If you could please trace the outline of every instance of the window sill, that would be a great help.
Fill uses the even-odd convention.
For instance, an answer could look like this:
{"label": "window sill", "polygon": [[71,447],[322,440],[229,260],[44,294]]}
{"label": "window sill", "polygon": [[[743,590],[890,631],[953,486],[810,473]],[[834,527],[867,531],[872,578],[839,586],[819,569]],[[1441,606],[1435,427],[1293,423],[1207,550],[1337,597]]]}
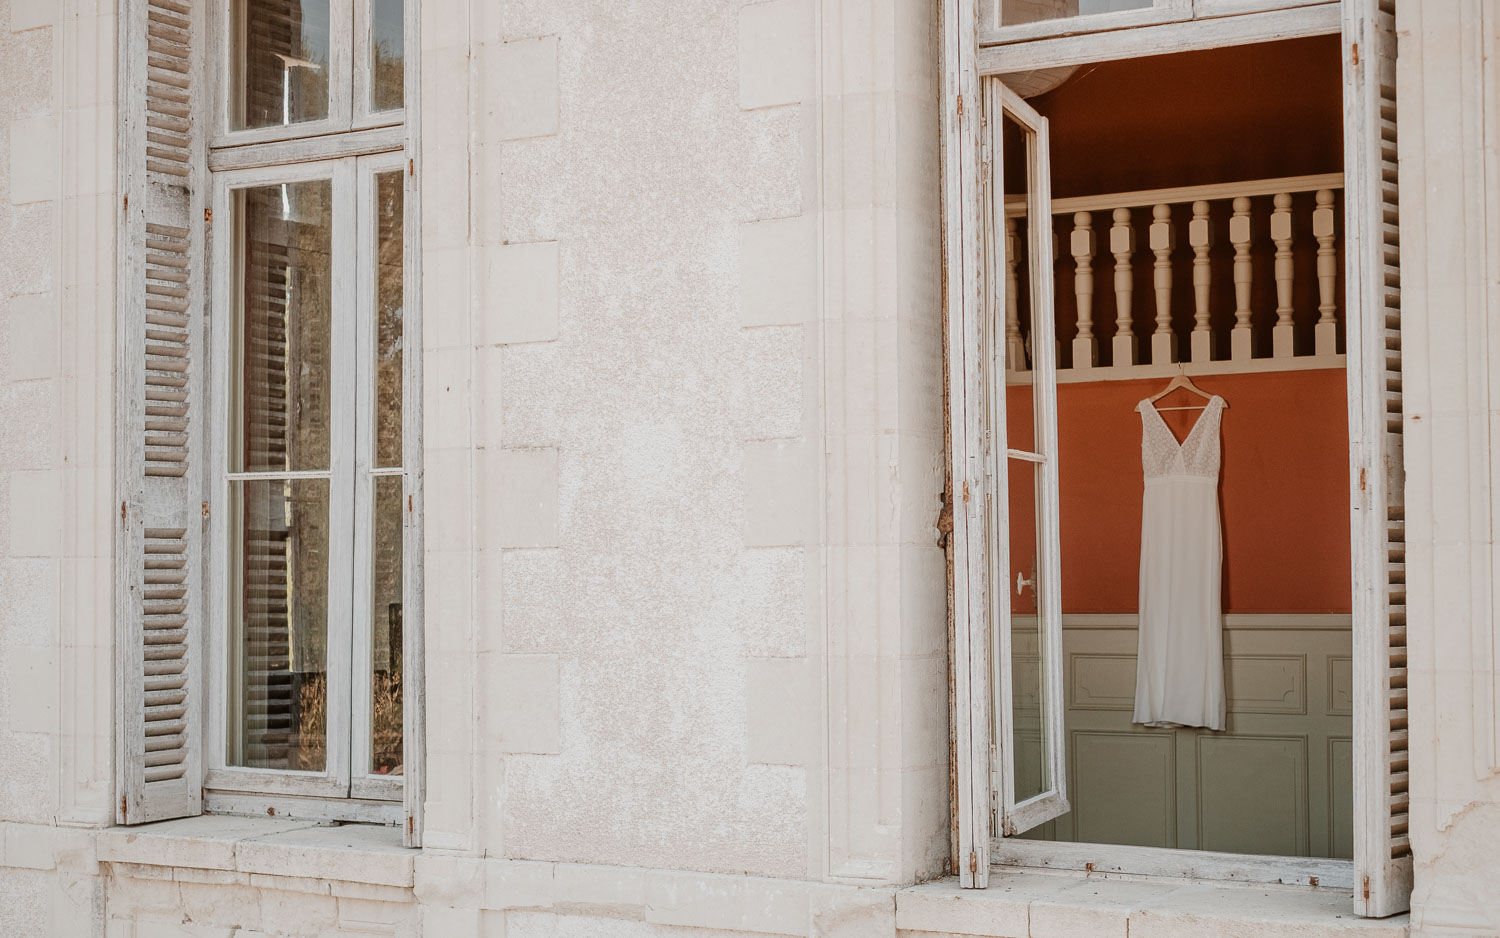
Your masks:
{"label": "window sill", "polygon": [[420,849],[403,847],[399,828],[352,824],[334,826],[271,818],[204,816],[101,831],[97,840],[98,860],[108,862],[338,881],[405,888],[413,885],[413,866]]}
{"label": "window sill", "polygon": [[1245,936],[1355,936],[1359,938],[1407,938],[1407,915],[1378,920],[1358,918],[1351,912],[1352,896],[1346,889],[1156,882],[1067,873],[993,871],[987,890],[960,890],[955,877],[902,890],[896,896],[896,926],[900,932],[931,932],[981,938],[1041,938],[1082,934],[1106,936],[1147,935],[1176,936],[1226,935]]}

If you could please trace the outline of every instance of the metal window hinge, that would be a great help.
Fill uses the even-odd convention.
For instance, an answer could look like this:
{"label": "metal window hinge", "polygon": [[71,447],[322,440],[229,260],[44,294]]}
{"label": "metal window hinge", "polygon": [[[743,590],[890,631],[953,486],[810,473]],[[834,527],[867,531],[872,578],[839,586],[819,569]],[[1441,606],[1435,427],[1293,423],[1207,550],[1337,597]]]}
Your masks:
{"label": "metal window hinge", "polygon": [[971,851],[969,862],[969,870],[971,874],[977,874],[978,865],[977,860],[977,852]]}
{"label": "metal window hinge", "polygon": [[1351,44],[1351,59],[1353,65],[1358,66],[1359,62],[1359,45],[1358,42]]}
{"label": "metal window hinge", "polygon": [[122,794],[120,798],[120,815],[123,823],[127,818],[127,797]]}
{"label": "metal window hinge", "polygon": [[414,159],[408,159],[408,175],[412,177],[415,175],[414,168]]}
{"label": "metal window hinge", "polygon": [[205,223],[211,224],[212,222],[213,213],[211,208],[204,208],[204,219]]}
{"label": "metal window hinge", "polygon": [[964,113],[964,103],[963,94],[958,94],[956,103],[958,116],[962,117]]}
{"label": "metal window hinge", "polygon": [[127,519],[127,504],[125,500],[120,503],[120,517],[122,521]]}
{"label": "metal window hinge", "polygon": [[1362,467],[1359,474],[1359,487],[1361,492],[1366,491],[1366,477],[1367,469]]}
{"label": "metal window hinge", "polygon": [[202,517],[207,520],[210,516],[210,504],[206,501],[201,504]]}
{"label": "metal window hinge", "polygon": [[1362,885],[1363,893],[1363,898],[1368,901],[1370,897],[1370,881],[1368,876],[1364,876]]}

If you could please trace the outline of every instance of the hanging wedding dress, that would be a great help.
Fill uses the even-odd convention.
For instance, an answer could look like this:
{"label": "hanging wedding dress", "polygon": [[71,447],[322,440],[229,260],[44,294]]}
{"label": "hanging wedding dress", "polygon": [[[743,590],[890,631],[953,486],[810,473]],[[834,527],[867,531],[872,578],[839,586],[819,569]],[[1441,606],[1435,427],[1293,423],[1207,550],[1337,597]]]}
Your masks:
{"label": "hanging wedding dress", "polygon": [[1152,402],[1144,399],[1137,407],[1143,422],[1142,458],[1145,478],[1143,504],[1139,593],[1139,640],[1134,722],[1155,726],[1199,726],[1221,731],[1225,725],[1221,621],[1221,571],[1222,553],[1218,493],[1220,462],[1219,431],[1224,400],[1214,395],[1180,445]]}

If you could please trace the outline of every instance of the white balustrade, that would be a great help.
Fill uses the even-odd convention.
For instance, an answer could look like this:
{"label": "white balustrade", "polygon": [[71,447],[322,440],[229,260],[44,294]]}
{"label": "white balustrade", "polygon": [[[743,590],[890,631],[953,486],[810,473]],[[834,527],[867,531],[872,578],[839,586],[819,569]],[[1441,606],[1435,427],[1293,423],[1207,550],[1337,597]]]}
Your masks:
{"label": "white balustrade", "polygon": [[1193,218],[1189,225],[1189,242],[1194,251],[1193,276],[1195,307],[1195,321],[1191,339],[1191,362],[1209,362],[1215,345],[1212,340],[1210,310],[1211,269],[1210,252],[1212,244],[1212,230],[1209,217],[1210,207],[1208,201],[1198,200],[1192,203]]}
{"label": "white balustrade", "polygon": [[1293,298],[1294,264],[1292,250],[1293,231],[1291,207],[1292,198],[1289,192],[1274,195],[1274,210],[1270,218],[1271,237],[1276,246],[1274,273],[1276,285],[1277,307],[1277,321],[1273,328],[1273,356],[1279,358],[1292,357],[1294,332],[1293,313]]}
{"label": "white balustrade", "polygon": [[1315,195],[1316,207],[1312,216],[1312,231],[1318,245],[1317,263],[1320,303],[1318,308],[1320,316],[1315,326],[1315,354],[1321,356],[1335,354],[1337,329],[1335,294],[1338,268],[1336,256],[1334,222],[1334,195],[1331,189],[1319,189]]}
{"label": "white balustrade", "polygon": [[1230,241],[1235,250],[1234,269],[1233,275],[1236,301],[1235,314],[1235,324],[1231,333],[1231,358],[1236,361],[1248,361],[1252,356],[1252,328],[1250,303],[1253,274],[1251,255],[1251,221],[1250,214],[1251,202],[1249,198],[1241,196],[1234,199],[1233,204],[1234,213],[1230,221]]}
{"label": "white balustrade", "polygon": [[1171,205],[1159,203],[1153,207],[1153,221],[1149,230],[1149,245],[1155,258],[1153,271],[1157,313],[1151,343],[1151,363],[1171,362],[1178,360],[1176,335],[1171,326],[1172,271],[1171,254],[1176,245],[1175,230],[1171,224]]}
{"label": "white balustrade", "polygon": [[1138,343],[1132,327],[1133,313],[1133,257],[1136,245],[1130,210],[1122,207],[1114,210],[1112,218],[1113,222],[1110,232],[1110,249],[1115,259],[1114,283],[1117,309],[1116,330],[1112,345],[1114,367],[1132,367],[1137,361]]}
{"label": "white balustrade", "polygon": [[[1074,264],[1072,297],[1078,318],[1072,342],[1072,368],[1061,371],[1060,380],[1105,380],[1175,372],[1180,362],[1194,374],[1343,366],[1336,352],[1339,312],[1336,301],[1339,275],[1335,209],[1341,174],[1322,175],[1053,200],[1054,217],[1073,219],[1066,246]],[[1094,263],[1099,247],[1093,221],[1096,212],[1109,212],[1108,247],[1112,259],[1116,317],[1112,348],[1114,367],[1098,372],[1099,352],[1093,317]],[[1006,283],[1005,342],[1008,371],[1027,370],[1016,272],[1028,238],[1018,233],[1015,218],[1025,212],[1018,201],[1007,206],[1005,268]],[[1150,209],[1146,243],[1153,257],[1153,313],[1148,364],[1135,331],[1134,262],[1138,251],[1134,209]],[[1314,295],[1310,287],[1297,288],[1298,279],[1316,276],[1318,303],[1311,350],[1298,355],[1294,347],[1296,297]],[[1184,344],[1172,322],[1177,263],[1191,264],[1192,322]],[[1233,308],[1217,310],[1212,267],[1222,261],[1232,268]],[[1293,261],[1297,228],[1311,232],[1317,246],[1315,267]],[[1226,253],[1219,253],[1214,219],[1228,216]],[[1314,194],[1309,218],[1293,197],[1298,193]],[[1189,254],[1178,255],[1179,225],[1185,225]],[[1271,264],[1255,260],[1275,250]],[[1174,205],[1190,209],[1174,218]],[[1254,358],[1257,345],[1270,356]],[[1054,257],[1058,256],[1058,235],[1054,230]]]}
{"label": "white balustrade", "polygon": [[1006,303],[1005,314],[1006,327],[1005,358],[1007,369],[1015,371],[1028,370],[1028,365],[1020,325],[1017,268],[1020,252],[1020,244],[1016,229],[1016,220],[1012,215],[1005,218]]}
{"label": "white balustrade", "polygon": [[1073,368],[1078,369],[1089,369],[1098,365],[1098,351],[1093,334],[1092,321],[1093,276],[1092,263],[1096,248],[1096,244],[1090,213],[1081,211],[1074,215],[1074,227],[1070,242],[1070,251],[1075,260],[1075,295],[1077,315],[1077,331],[1073,346]]}

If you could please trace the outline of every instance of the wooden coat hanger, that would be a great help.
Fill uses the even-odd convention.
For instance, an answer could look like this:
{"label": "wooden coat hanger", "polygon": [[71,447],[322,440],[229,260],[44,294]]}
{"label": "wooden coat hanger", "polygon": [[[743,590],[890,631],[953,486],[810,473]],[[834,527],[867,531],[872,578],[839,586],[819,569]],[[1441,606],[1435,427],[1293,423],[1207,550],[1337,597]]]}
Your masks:
{"label": "wooden coat hanger", "polygon": [[[1185,372],[1183,365],[1179,363],[1178,374],[1172,378],[1166,387],[1148,399],[1152,404],[1178,389],[1185,389],[1203,398],[1207,401],[1211,401],[1214,396],[1200,389]],[[1208,404],[1201,405],[1187,405],[1155,408],[1159,411],[1205,410]],[[1227,410],[1228,406],[1226,401],[1223,405]]]}

